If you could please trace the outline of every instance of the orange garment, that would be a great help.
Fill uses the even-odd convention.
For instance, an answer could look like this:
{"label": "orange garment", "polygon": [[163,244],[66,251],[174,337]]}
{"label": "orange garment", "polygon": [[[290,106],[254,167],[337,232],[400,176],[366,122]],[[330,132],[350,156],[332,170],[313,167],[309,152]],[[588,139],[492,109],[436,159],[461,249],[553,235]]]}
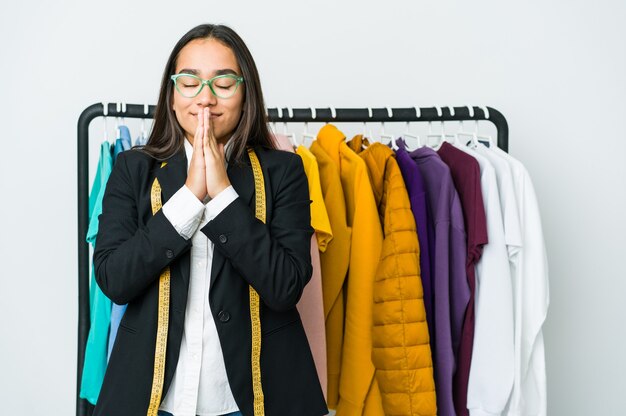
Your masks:
{"label": "orange garment", "polygon": [[[363,415],[384,416],[378,385],[374,376],[375,370],[372,360],[373,293],[375,276],[382,249],[382,231],[378,218],[378,214],[365,162],[346,145],[344,135],[335,126],[328,124],[321,129],[314,143],[330,157],[339,170],[346,209],[347,224],[352,230],[350,247],[349,270],[345,288],[346,296],[344,330],[344,339],[341,360],[341,371],[339,383],[339,401],[337,405],[337,416],[359,416]],[[333,210],[327,205],[328,211]]]}
{"label": "orange garment", "polygon": [[328,216],[322,195],[317,164],[315,158],[308,150],[296,152],[288,137],[277,133],[274,137],[279,149],[293,153],[299,153],[303,161],[305,172],[307,176],[311,201],[311,226],[316,230],[311,239],[311,261],[313,269],[312,277],[305,287],[297,306],[312,354],[322,389],[325,397],[327,393],[327,369],[325,321],[323,302],[321,268],[318,241],[322,241],[325,249],[332,237],[332,233]]}
{"label": "orange garment", "polygon": [[326,328],[327,362],[327,403],[329,408],[336,410],[339,398],[339,381],[341,365],[341,356],[343,344],[344,302],[344,291],[343,287],[347,274],[349,264],[351,231],[348,227],[346,221],[346,210],[338,165],[333,160],[317,142],[312,143],[310,150],[317,160],[319,170],[321,187],[333,235],[332,240],[327,243],[326,250],[320,253],[322,276],[323,299]]}
{"label": "orange garment", "polygon": [[420,275],[419,244],[414,217],[412,213],[408,193],[394,153],[390,148],[379,143],[370,144],[358,134],[348,144],[366,163],[384,236],[380,260],[378,264],[374,286],[373,333],[373,362],[376,368],[376,377],[380,387],[385,415],[436,415],[437,411],[432,358]]}

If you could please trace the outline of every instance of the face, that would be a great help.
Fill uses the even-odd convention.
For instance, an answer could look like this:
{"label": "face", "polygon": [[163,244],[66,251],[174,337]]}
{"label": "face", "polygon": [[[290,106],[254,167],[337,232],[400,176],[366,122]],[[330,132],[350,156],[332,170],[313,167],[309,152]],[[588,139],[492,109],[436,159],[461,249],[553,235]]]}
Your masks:
{"label": "face", "polygon": [[[192,98],[185,98],[174,89],[172,107],[179,123],[183,129],[187,138],[192,144],[198,123],[197,114],[207,106],[210,110],[211,116],[210,121],[217,141],[225,144],[233,133],[242,115],[244,92],[244,83],[241,83],[232,97],[225,99],[217,97],[212,93],[207,84],[198,95]],[[217,75],[229,73],[242,75],[234,53],[231,49],[215,39],[195,39],[183,47],[179,54],[176,65],[175,73],[191,73],[205,79],[210,79]]]}

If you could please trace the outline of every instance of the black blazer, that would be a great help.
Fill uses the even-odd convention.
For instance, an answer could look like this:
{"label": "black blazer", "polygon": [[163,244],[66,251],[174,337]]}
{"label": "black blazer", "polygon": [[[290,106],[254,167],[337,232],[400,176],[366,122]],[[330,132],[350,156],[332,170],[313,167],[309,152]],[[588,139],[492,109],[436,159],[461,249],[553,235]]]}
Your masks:
{"label": "black blazer", "polygon": [[[254,212],[254,181],[249,159],[243,165],[229,164],[228,176],[239,197],[201,230],[215,245],[210,282],[209,303],[216,324],[231,390],[244,416],[253,416],[253,399],[251,365],[251,329],[248,286],[252,285],[261,297],[261,375],[267,416],[323,415],[328,413],[310,350],[296,306],[311,275],[310,246],[311,234],[308,184],[300,157],[288,152],[255,148],[264,174],[267,205],[266,225],[256,219]],[[119,304],[128,303],[110,358],[94,416],[144,416],[147,411],[152,383],[157,322],[158,284],[160,272],[168,265],[171,270],[171,296],[163,398],[168,390],[176,368],[182,337],[189,281],[191,240],[182,238],[160,210],[153,216],[151,209],[150,190],[155,177],[160,181],[163,204],[184,184],[187,174],[187,160],[184,148],[169,159],[166,166],[140,151],[132,150],[119,154],[106,187],[94,255],[95,274],[99,286],[110,299]]]}

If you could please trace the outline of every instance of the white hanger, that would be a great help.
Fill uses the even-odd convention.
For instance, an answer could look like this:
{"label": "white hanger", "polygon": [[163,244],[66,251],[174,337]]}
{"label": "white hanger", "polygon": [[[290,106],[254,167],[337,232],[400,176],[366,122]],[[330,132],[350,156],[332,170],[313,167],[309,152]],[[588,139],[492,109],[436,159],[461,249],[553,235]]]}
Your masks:
{"label": "white hanger", "polygon": [[104,132],[104,139],[109,142],[108,129],[107,123],[108,117],[108,105],[107,101],[102,103],[103,107],[103,112]]}
{"label": "white hanger", "polygon": [[[472,132],[464,131],[463,128],[463,120],[461,120],[459,125],[459,129],[455,135],[456,137],[456,143],[454,143],[458,146],[462,146],[471,144],[471,147],[475,147],[478,143],[477,138],[477,134],[478,122],[479,121],[475,120],[476,125],[476,129]],[[469,113],[470,118],[474,118],[474,110],[472,106],[467,106]],[[470,142],[466,143],[460,138],[464,136],[470,138]]]}
{"label": "white hanger", "polygon": [[[407,152],[408,151],[412,151],[417,149],[421,147],[422,146],[421,141],[419,135],[414,135],[409,132],[410,123],[408,120],[406,123],[406,131],[402,136],[405,142]],[[416,147],[414,148],[410,148],[408,144],[409,144],[406,138],[411,138],[415,139],[416,143]],[[421,118],[421,111],[419,107],[414,107],[416,118]]]}
{"label": "white hanger", "polygon": [[[296,139],[295,133],[289,133],[287,127],[287,121],[283,121],[283,131],[284,135],[288,137],[294,149],[298,147],[298,145]],[[288,114],[290,119],[294,118],[293,117],[293,110],[289,107],[287,107]]]}
{"label": "white hanger", "polygon": [[[126,112],[126,103],[124,102],[121,103],[122,113],[125,114]],[[122,115],[121,119],[121,123],[122,125],[126,125],[125,121],[125,117]]]}
{"label": "white hanger", "polygon": [[[306,140],[304,139],[310,138],[312,143],[316,138],[316,136],[308,132],[308,123],[309,122],[305,121],[304,126],[304,131],[302,135],[302,144],[306,146]],[[310,107],[311,115],[311,119],[314,120],[316,119],[316,110],[314,107]]]}
{"label": "white hanger", "polygon": [[[364,128],[363,135],[362,135],[364,139],[366,138],[370,141],[374,141],[373,133],[371,129],[367,130],[367,126],[365,121],[364,124]],[[371,107],[367,107],[368,113],[368,119],[372,120],[371,119],[373,116],[373,111]]]}
{"label": "white hanger", "polygon": [[[272,132],[274,135],[278,133],[277,124],[277,122],[275,121],[271,123],[271,128]],[[277,107],[278,119],[282,119],[283,115],[283,113],[282,108]]]}
{"label": "white hanger", "polygon": [[147,133],[145,127],[145,120],[149,113],[149,106],[148,104],[144,104],[144,116],[147,116],[141,119],[141,141],[144,143],[147,137]]}
{"label": "white hanger", "polygon": [[[444,121],[442,120],[440,121],[441,127],[441,131],[437,134],[432,133],[432,122],[429,121],[428,128],[429,126],[429,133],[426,137],[426,145],[436,151],[446,139],[447,137],[454,138],[454,135],[448,134],[445,133],[445,128]],[[439,118],[441,118],[443,114],[441,107],[436,107],[437,113]],[[436,141],[433,145],[430,141],[430,139],[435,137]],[[454,110],[450,107],[451,115],[454,115]]]}
{"label": "white hanger", "polygon": [[[329,107],[333,121],[336,119],[336,111],[334,107]],[[330,123],[327,120],[325,123],[326,125]]]}
{"label": "white hanger", "polygon": [[[381,139],[381,143],[386,144],[382,142],[385,138],[390,140],[391,147],[394,151],[398,149],[394,136],[390,134],[385,134],[384,130],[385,122],[383,122],[385,121],[381,122],[381,132],[380,137]],[[386,107],[388,115],[389,118],[393,118],[393,110],[388,106]]]}
{"label": "white hanger", "polygon": [[[477,140],[486,142],[488,147],[497,146],[496,142],[495,144],[491,135],[482,135],[478,134],[478,121],[476,121],[476,126]],[[490,118],[489,111],[487,107],[488,106],[484,106],[480,107],[483,111],[487,120]]]}
{"label": "white hanger", "polygon": [[[118,114],[115,118],[115,136],[113,140],[114,140],[115,143],[115,140],[120,137],[120,127],[119,129],[120,123],[120,118]],[[121,104],[122,103],[118,102],[116,104],[116,111],[117,113],[121,112]]]}

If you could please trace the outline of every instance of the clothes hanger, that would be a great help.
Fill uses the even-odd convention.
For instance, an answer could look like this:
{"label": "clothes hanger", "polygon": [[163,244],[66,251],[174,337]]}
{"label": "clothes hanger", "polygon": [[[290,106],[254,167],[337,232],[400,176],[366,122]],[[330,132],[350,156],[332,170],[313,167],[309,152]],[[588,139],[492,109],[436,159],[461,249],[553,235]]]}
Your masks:
{"label": "clothes hanger", "polygon": [[[397,144],[395,143],[395,139],[393,135],[389,134],[385,134],[384,130],[385,122],[383,122],[385,121],[381,122],[381,131],[380,138],[381,138],[380,142],[386,145],[387,144],[382,141],[385,139],[389,139],[391,147],[394,151],[398,150]],[[388,117],[392,119],[393,119],[393,110],[388,106],[385,108],[387,109]]]}
{"label": "clothes hanger", "polygon": [[[336,109],[333,107],[329,107],[333,121],[333,123],[336,118]],[[327,121],[324,123],[327,125],[330,123]]]}
{"label": "clothes hanger", "polygon": [[[125,122],[124,117],[116,116],[115,120],[116,132],[116,139],[121,137],[121,130],[120,126],[125,124]],[[117,101],[116,106],[117,113],[125,113],[126,111],[126,103],[122,102],[118,102]],[[120,121],[121,118],[121,123]]]}
{"label": "clothes hanger", "polygon": [[[364,121],[364,128],[362,136],[364,140],[366,138],[370,141],[374,141],[372,129],[367,130],[367,122]],[[373,116],[373,111],[371,107],[367,107],[368,113],[368,119],[371,119]]]}
{"label": "clothes hanger", "polygon": [[[278,133],[277,124],[277,122],[275,121],[270,123],[270,126],[272,134],[275,135]],[[277,107],[278,117],[278,119],[282,119],[283,114],[282,109]]]}
{"label": "clothes hanger", "polygon": [[[308,132],[308,121],[304,121],[304,131],[302,134],[302,144],[306,146],[308,147],[311,145],[306,145],[306,140],[307,138],[311,139],[311,143],[316,140],[316,136]],[[311,115],[311,119],[314,120],[316,119],[316,111],[314,107],[310,107]]]}
{"label": "clothes hanger", "polygon": [[103,108],[103,113],[104,133],[104,139],[105,141],[109,141],[107,121],[108,119],[108,103],[106,102],[102,102]]}
{"label": "clothes hanger", "polygon": [[[488,147],[498,146],[495,144],[491,135],[482,135],[478,134],[478,121],[476,121],[476,131],[477,135],[476,135],[478,142],[480,142],[484,144]],[[490,117],[489,112],[487,106],[483,106],[481,107],[480,107],[483,111],[485,115],[486,120],[489,120]]]}
{"label": "clothes hanger", "polygon": [[148,116],[149,112],[149,106],[148,104],[144,104],[144,116],[147,116],[141,119],[141,143],[145,143],[147,138],[147,134],[146,132],[145,125],[146,117]]}
{"label": "clothes hanger", "polygon": [[[444,141],[450,141],[453,145],[456,141],[456,136],[453,134],[445,134],[445,125],[443,119],[440,122],[441,126],[439,135],[432,133],[432,125],[429,121],[429,133],[427,136],[426,144],[434,150],[438,150],[440,148]],[[441,107],[434,107],[437,109],[438,117],[442,119],[443,113]],[[455,112],[453,107],[449,106],[450,115],[454,117]],[[431,144],[429,138],[434,138],[438,140],[433,144]],[[452,140],[445,140],[450,139]]]}
{"label": "clothes hanger", "polygon": [[[406,131],[402,136],[403,140],[404,139],[406,150],[410,152],[419,148],[422,147],[421,141],[419,135],[412,135],[409,130],[410,124],[409,120],[406,123]],[[410,138],[411,138],[415,140],[416,144],[416,148],[410,148],[408,140],[405,139]],[[421,111],[419,107],[414,107],[417,119],[421,118]]]}
{"label": "clothes hanger", "polygon": [[[285,136],[289,139],[294,149],[295,150],[298,146],[295,133],[289,133],[287,127],[287,121],[283,121],[283,132]],[[289,107],[287,107],[288,114],[290,119],[294,118],[293,117],[293,110]]]}
{"label": "clothes hanger", "polygon": [[[475,120],[476,125],[475,126],[475,130],[471,132],[463,130],[463,120],[461,120],[459,126],[459,131],[455,134],[456,138],[456,146],[468,146],[472,148],[476,147],[478,143],[477,135],[478,127],[478,122],[479,121]],[[467,106],[469,113],[470,118],[474,118],[474,110],[472,106]],[[461,139],[463,137],[468,137],[470,140],[467,142]]]}

